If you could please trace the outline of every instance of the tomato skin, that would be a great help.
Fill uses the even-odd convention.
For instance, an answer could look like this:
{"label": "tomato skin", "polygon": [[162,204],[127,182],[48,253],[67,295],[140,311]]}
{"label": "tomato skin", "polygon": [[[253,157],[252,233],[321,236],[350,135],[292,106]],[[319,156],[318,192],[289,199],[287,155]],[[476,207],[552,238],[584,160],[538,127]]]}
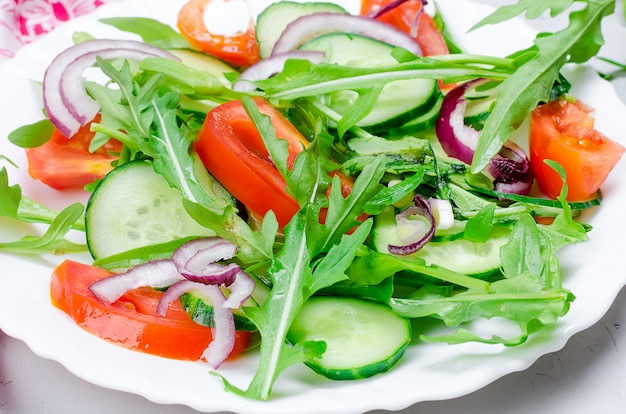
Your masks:
{"label": "tomato skin", "polygon": [[44,144],[38,147],[26,149],[29,175],[34,179],[41,181],[54,189],[81,188],[97,179],[104,177],[112,168],[112,162],[118,159],[117,154],[122,150],[122,144],[118,141],[112,139],[92,154],[89,150],[89,146],[95,134],[90,131],[90,123],[80,128],[77,133],[70,138],[65,137],[59,130],[54,129],[50,139]]}
{"label": "tomato skin", "polygon": [[[184,360],[199,360],[204,350],[212,339],[211,329],[193,322],[184,311],[179,300],[170,305],[166,318],[156,315],[156,307],[162,293],[150,288],[141,288],[129,292],[113,304],[107,305],[99,301],[88,288],[93,282],[112,275],[107,270],[69,260],[65,260],[53,272],[50,284],[50,294],[53,305],[68,314],[80,327],[101,338],[126,348],[168,358]],[[229,357],[234,357],[246,349],[250,340],[250,332],[238,331],[235,346]]]}
{"label": "tomato skin", "polygon": [[203,19],[205,9],[210,0],[189,0],[183,6],[179,12],[177,25],[182,34],[189,42],[194,47],[204,52],[220,59],[235,66],[249,66],[259,60],[259,52],[253,23],[245,32],[230,36],[227,36],[210,33],[205,26]]}
{"label": "tomato skin", "polygon": [[[297,201],[286,192],[286,183],[274,165],[259,133],[240,101],[236,100],[222,104],[209,112],[194,147],[208,171],[237,199],[243,203],[256,217],[263,217],[267,211],[271,210],[275,213],[280,227],[284,227],[299,209]],[[291,167],[298,154],[308,146],[308,142],[296,128],[281,114],[266,101],[260,98],[254,98],[259,110],[270,117],[278,138],[287,140],[289,156],[287,163]]]}
{"label": "tomato skin", "polygon": [[624,147],[596,130],[594,126],[594,118],[589,115],[590,109],[579,101],[574,102],[564,99],[559,99],[539,106],[532,112],[530,130],[530,158],[534,176],[542,193],[551,198],[555,198],[561,193],[562,181],[558,173],[543,161],[549,159],[558,163],[564,168],[568,187],[567,201],[583,201],[591,198],[600,187],[625,151]]}
{"label": "tomato skin", "polygon": [[[444,55],[450,52],[443,36],[436,26],[432,17],[423,11],[419,17],[417,24],[417,31],[415,38],[422,50],[424,56]],[[380,16],[377,19],[392,25],[405,32],[410,34],[416,16],[422,8],[422,1],[407,1],[394,9]],[[366,15],[392,2],[394,0],[362,0],[360,15]]]}

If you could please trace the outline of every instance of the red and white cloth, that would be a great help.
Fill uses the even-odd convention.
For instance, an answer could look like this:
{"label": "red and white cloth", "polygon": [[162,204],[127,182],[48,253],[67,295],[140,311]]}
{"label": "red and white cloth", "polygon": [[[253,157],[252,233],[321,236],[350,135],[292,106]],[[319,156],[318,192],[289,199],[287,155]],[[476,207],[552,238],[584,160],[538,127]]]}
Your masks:
{"label": "red and white cloth", "polygon": [[0,0],[0,62],[11,58],[20,47],[35,40],[64,22],[76,17],[89,13],[101,5],[112,0]]}

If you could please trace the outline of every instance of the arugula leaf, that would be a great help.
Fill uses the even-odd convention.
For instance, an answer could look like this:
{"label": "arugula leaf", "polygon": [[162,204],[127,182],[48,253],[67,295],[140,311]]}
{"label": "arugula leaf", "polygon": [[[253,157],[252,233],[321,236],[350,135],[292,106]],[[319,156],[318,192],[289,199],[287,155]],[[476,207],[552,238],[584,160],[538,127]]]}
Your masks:
{"label": "arugula leaf", "polygon": [[[533,57],[525,62],[510,76],[503,81],[499,88],[499,95],[479,137],[471,168],[473,173],[477,173],[487,166],[505,142],[522,123],[530,112],[538,103],[548,101],[553,84],[559,80],[561,67],[568,62],[580,63],[584,62],[596,54],[603,42],[600,25],[602,18],[613,12],[615,0],[585,1],[585,7],[570,14],[570,22],[568,27],[553,34],[541,34],[536,37],[534,46],[526,51],[535,53]],[[563,5],[563,2],[557,1],[546,3],[550,5]],[[520,11],[526,9],[527,3],[514,9]]]}
{"label": "arugula leaf", "polygon": [[29,254],[39,254],[48,253],[60,255],[75,252],[82,252],[87,251],[87,246],[83,244],[76,244],[66,239],[65,235],[71,230],[73,226],[82,215],[84,209],[83,205],[78,202],[67,207],[56,216],[46,231],[42,236],[25,236],[18,241],[0,242],[0,250],[14,253]]}
{"label": "arugula leaf", "polygon": [[184,197],[193,202],[204,204],[213,201],[204,190],[195,176],[193,159],[189,154],[191,142],[190,137],[185,137],[177,121],[177,108],[179,100],[178,94],[169,92],[164,95],[152,98],[152,107],[154,114],[154,123],[155,131],[151,136],[149,142],[152,152],[154,169],[164,177],[172,187],[180,189]]}
{"label": "arugula leaf", "polygon": [[523,13],[527,19],[532,20],[539,17],[549,10],[552,18],[568,9],[573,4],[575,0],[547,0],[539,2],[532,0],[520,0],[516,3],[499,7],[496,11],[476,23],[470,30],[474,30],[488,24],[497,24],[514,18]]}
{"label": "arugula leaf", "polygon": [[[37,202],[30,198],[23,196],[21,189],[17,184],[10,186],[6,169],[3,167],[0,171],[0,194],[3,194],[0,198],[0,216],[10,217],[26,223],[41,223],[48,224],[52,223],[59,212],[49,208],[42,204]],[[72,225],[71,228],[75,230],[84,231],[84,218],[81,214]]]}
{"label": "arugula leaf", "polygon": [[360,226],[350,235],[344,235],[339,243],[332,246],[321,260],[317,261],[311,254],[307,235],[311,234],[308,228],[312,222],[310,215],[317,216],[308,206],[299,211],[285,228],[285,243],[283,249],[273,258],[269,271],[272,278],[272,289],[269,296],[262,308],[244,308],[244,312],[257,326],[262,336],[259,367],[247,390],[243,391],[224,380],[228,389],[251,398],[265,400],[269,398],[274,383],[281,372],[290,365],[305,361],[313,356],[320,356],[323,350],[319,343],[290,346],[286,342],[286,336],[293,320],[306,300],[317,291],[347,278],[345,271],[352,261],[357,250],[365,240],[371,227],[371,222],[367,222]]}
{"label": "arugula leaf", "polygon": [[51,121],[47,119],[43,119],[34,123],[22,126],[9,133],[8,140],[15,145],[22,148],[32,148],[40,146],[49,140],[55,127],[52,125]]}
{"label": "arugula leaf", "polygon": [[254,83],[266,93],[269,98],[293,100],[297,98],[315,96],[343,90],[353,90],[377,88],[395,80],[411,79],[416,77],[436,79],[453,82],[481,77],[497,79],[504,79],[515,69],[513,60],[505,58],[496,58],[488,56],[465,55],[437,56],[399,63],[393,66],[372,68],[352,67],[330,64],[313,64],[307,61],[295,60],[287,60],[282,72],[271,78]]}
{"label": "arugula leaf", "polygon": [[[305,204],[285,228],[285,236],[283,248],[273,256],[268,271],[271,278],[272,289],[268,298],[261,308],[243,308],[246,315],[255,323],[261,334],[260,365],[248,388],[244,391],[222,379],[229,390],[248,397],[263,400],[268,399],[273,385],[280,373],[291,364],[304,361],[308,358],[307,353],[315,351],[314,355],[319,355],[323,349],[319,344],[309,344],[290,346],[286,345],[286,336],[291,323],[307,299],[316,292],[348,278],[346,272],[369,234],[371,227],[371,220],[362,223],[348,235],[347,231],[354,227],[356,217],[361,214],[367,201],[379,188],[379,181],[384,171],[382,161],[368,166],[356,180],[351,193],[344,200],[337,177],[332,190],[325,224],[319,222],[319,210],[313,203]],[[303,167],[295,171],[305,171],[305,177],[309,177],[308,172],[319,168],[315,166]],[[315,192],[318,182],[306,183],[311,192]],[[300,162],[317,162],[311,158],[299,157]],[[269,137],[264,137],[268,142],[277,141]],[[291,180],[298,181],[297,177],[291,176]]]}
{"label": "arugula leaf", "polygon": [[565,171],[563,167],[557,163],[551,160],[545,160],[546,163],[554,169],[558,173],[562,180],[563,184],[561,192],[557,199],[561,204],[562,211],[557,214],[552,224],[540,227],[543,234],[549,240],[555,251],[559,250],[566,245],[587,240],[588,239],[586,227],[574,220],[571,208],[566,199],[568,188],[565,178]]}
{"label": "arugula leaf", "polygon": [[3,196],[0,199],[0,215],[4,216],[17,218],[17,213],[19,208],[19,204],[22,196],[21,189],[18,185],[9,186],[8,175],[6,168],[4,166],[0,171],[0,192]]}
{"label": "arugula leaf", "polygon": [[197,98],[208,97],[213,97],[217,95],[230,94],[233,98],[239,95],[228,90],[217,77],[211,73],[188,66],[181,62],[159,57],[143,59],[139,65],[140,69],[147,71],[164,75],[167,83],[170,88],[175,88],[179,90],[181,94],[188,95],[193,95]]}
{"label": "arugula leaf", "polygon": [[98,21],[112,26],[120,30],[132,33],[138,34],[144,42],[164,49],[191,49],[189,42],[179,33],[170,26],[154,19],[141,17],[114,17],[110,18],[103,18]]}
{"label": "arugula leaf", "polygon": [[493,226],[493,222],[496,205],[491,203],[484,206],[475,216],[468,218],[464,231],[464,239],[477,242],[486,242],[489,238],[491,230]]}

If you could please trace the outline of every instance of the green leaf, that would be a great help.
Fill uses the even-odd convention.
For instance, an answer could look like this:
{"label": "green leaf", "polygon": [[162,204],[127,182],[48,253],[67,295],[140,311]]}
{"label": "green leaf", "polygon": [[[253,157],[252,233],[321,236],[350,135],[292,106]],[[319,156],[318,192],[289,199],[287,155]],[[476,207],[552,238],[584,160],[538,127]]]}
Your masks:
{"label": "green leaf", "polygon": [[114,17],[110,18],[103,18],[98,21],[115,27],[120,30],[132,33],[138,34],[142,39],[146,43],[166,49],[174,49],[178,48],[182,49],[191,48],[190,44],[181,34],[177,32],[170,26],[153,19],[141,17]]}
{"label": "green leaf", "polygon": [[503,265],[503,274],[509,278],[527,274],[534,275],[541,275],[544,267],[544,262],[541,251],[542,247],[541,238],[536,223],[530,215],[524,213],[513,228],[508,242],[501,249],[501,257]]}
{"label": "green leaf", "polygon": [[54,127],[49,119],[44,119],[34,123],[22,126],[9,133],[8,140],[15,145],[22,148],[32,148],[41,146],[49,140],[54,130]]}
{"label": "green leaf", "polygon": [[164,75],[169,87],[178,89],[181,94],[202,96],[209,97],[227,92],[227,90],[216,76],[210,73],[199,70],[186,65],[181,62],[159,57],[142,59],[139,66],[143,70],[148,71]]}
{"label": "green leaf", "polygon": [[47,253],[60,255],[75,252],[83,252],[87,250],[86,245],[73,243],[66,239],[65,236],[72,228],[74,224],[82,215],[84,208],[81,203],[76,203],[69,206],[59,213],[42,236],[25,236],[19,240],[0,243],[0,250],[16,253],[29,254],[42,254]]}
{"label": "green leaf", "polygon": [[[58,211],[49,208],[42,204],[22,195],[21,188],[17,185],[9,185],[7,169],[3,167],[0,171],[0,216],[10,217],[26,223],[38,223],[49,224],[53,222],[59,213]],[[72,225],[72,229],[82,231],[84,231],[84,218],[81,214]]]}
{"label": "green leaf", "polygon": [[541,34],[537,36],[534,47],[528,50],[537,49],[534,57],[524,63],[510,76],[503,81],[499,88],[499,94],[491,114],[485,123],[479,139],[472,163],[472,172],[477,173],[487,166],[500,149],[504,143],[523,122],[527,116],[539,103],[548,101],[553,86],[560,78],[560,69],[568,62],[582,63],[596,54],[603,41],[600,30],[600,24],[603,17],[611,13],[614,7],[614,0],[587,1],[584,8],[570,14],[570,23],[568,27],[553,34]]}
{"label": "green leaf", "polygon": [[433,57],[405,62],[389,67],[365,68],[359,68],[329,64],[321,64],[313,65],[309,62],[293,60],[288,60],[280,74],[266,80],[255,82],[258,87],[265,91],[268,97],[292,100],[296,98],[318,96],[333,92],[345,90],[363,90],[383,87],[386,83],[396,80],[411,79],[418,77],[433,79],[441,79],[448,82],[452,82],[482,77],[497,79],[505,79],[514,68],[512,60],[485,56],[451,55]]}
{"label": "green leaf", "polygon": [[191,140],[184,136],[182,131],[177,122],[177,107],[179,100],[177,94],[170,92],[161,97],[154,97],[152,101],[152,109],[154,113],[154,123],[155,131],[151,136],[149,142],[152,149],[154,169],[164,177],[172,187],[180,189],[184,198],[196,203],[209,203],[213,201],[206,192],[198,181],[194,172],[194,161],[190,154]]}
{"label": "green leaf", "polygon": [[516,345],[525,341],[529,335],[541,327],[552,323],[567,312],[573,297],[568,291],[560,289],[547,290],[532,276],[521,276],[514,279],[504,279],[492,283],[489,293],[477,292],[472,290],[452,295],[434,293],[429,288],[423,294],[419,292],[407,299],[391,299],[391,307],[400,315],[413,318],[424,317],[435,317],[441,319],[448,327],[457,327],[464,323],[480,318],[490,319],[496,317],[505,318],[518,324],[521,333],[515,337],[505,339],[495,335],[486,339],[473,335],[468,335],[467,329],[461,329],[454,333],[434,337],[425,335],[420,338],[430,342],[462,343],[469,340],[490,343],[502,343],[508,345]]}
{"label": "green leaf", "polygon": [[469,218],[466,224],[464,232],[464,238],[471,241],[478,242],[486,242],[489,238],[493,223],[495,208],[495,204],[487,204],[474,216]]}
{"label": "green leaf", "polygon": [[497,24],[507,20],[513,19],[519,15],[524,13],[526,18],[530,20],[536,19],[543,15],[546,11],[550,10],[550,15],[554,17],[568,9],[573,4],[575,0],[545,0],[539,2],[535,0],[519,0],[517,3],[508,5],[501,6],[491,14],[487,16],[473,26],[470,30],[474,30],[479,28],[488,24]]}
{"label": "green leaf", "polygon": [[8,173],[4,166],[0,171],[0,194],[3,194],[0,198],[0,215],[8,217],[17,218],[17,213],[22,195],[21,188],[17,185],[9,186]]}

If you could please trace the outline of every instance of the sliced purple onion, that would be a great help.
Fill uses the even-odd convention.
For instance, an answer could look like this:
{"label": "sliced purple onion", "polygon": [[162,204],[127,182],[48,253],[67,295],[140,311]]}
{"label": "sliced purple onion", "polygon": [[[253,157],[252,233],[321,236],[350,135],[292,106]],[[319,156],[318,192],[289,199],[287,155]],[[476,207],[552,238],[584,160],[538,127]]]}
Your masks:
{"label": "sliced purple onion", "polygon": [[254,280],[246,273],[241,271],[236,274],[233,282],[227,286],[231,292],[223,307],[234,309],[240,308],[251,296],[256,286]]}
{"label": "sliced purple onion", "polygon": [[494,176],[494,189],[502,193],[521,194],[528,194],[532,188],[533,177],[528,157],[524,150],[512,141],[506,141],[497,155],[493,158],[489,168],[490,173]]}
{"label": "sliced purple onion", "polygon": [[[436,134],[442,147],[446,154],[467,164],[471,164],[478,141],[480,132],[471,127],[465,125],[464,121],[467,102],[465,95],[467,89],[474,86],[479,82],[486,82],[482,78],[459,85],[445,96],[436,125]],[[533,179],[530,167],[530,161],[524,150],[512,141],[506,141],[496,157],[494,157],[485,171],[492,176],[495,190],[507,193],[528,194],[532,186]]]}
{"label": "sliced purple onion", "polygon": [[173,253],[172,260],[176,263],[184,263],[191,268],[200,268],[207,264],[222,260],[227,260],[233,258],[237,251],[237,246],[233,243],[225,239],[218,237],[207,237],[193,240],[186,243],[180,247]]}
{"label": "sliced purple onion", "polygon": [[316,37],[327,33],[342,32],[364,35],[388,44],[404,48],[418,56],[423,56],[422,50],[414,38],[402,31],[390,25],[380,21],[361,16],[337,13],[315,13],[297,18],[286,27],[274,46],[271,55],[275,55],[294,50],[306,42]]}
{"label": "sliced purple onion", "polygon": [[90,285],[89,290],[103,303],[110,304],[116,301],[127,292],[134,289],[145,286],[149,286],[157,288],[163,288],[184,279],[184,278],[177,270],[172,261],[164,259],[151,261],[134,267],[124,273],[117,274],[97,281]]}
{"label": "sliced purple onion", "polygon": [[234,280],[237,273],[242,269],[235,263],[226,264],[214,263],[218,261],[231,259],[237,253],[237,246],[234,244],[224,239],[216,237],[198,239],[187,243],[174,252],[172,259],[178,270],[184,277],[190,280],[206,284],[221,284],[230,285]]}
{"label": "sliced purple onion", "polygon": [[214,326],[212,329],[213,339],[203,353],[203,356],[212,368],[216,369],[223,363],[234,348],[236,331],[233,315],[231,309],[225,306],[226,298],[218,285],[208,285],[194,282],[187,280],[183,280],[174,284],[165,291],[157,307],[156,313],[165,317],[169,304],[176,300],[184,293],[190,292],[212,305]]}
{"label": "sliced purple onion", "polygon": [[233,86],[233,90],[241,92],[250,92],[255,90],[256,88],[252,82],[266,79],[281,72],[283,70],[285,63],[288,59],[294,59],[307,60],[313,63],[321,63],[325,57],[325,53],[321,51],[314,51],[298,50],[277,54],[261,60],[249,67],[241,73],[238,79]]}
{"label": "sliced purple onion", "polygon": [[141,60],[147,57],[162,57],[175,60],[180,60],[165,50],[138,41],[128,40],[94,39],[79,43],[60,53],[51,63],[44,74],[43,85],[43,97],[45,110],[52,123],[66,136],[70,137],[76,133],[80,127],[92,120],[99,109],[98,104],[85,92],[82,75],[83,71],[94,64],[98,55],[106,59],[118,58],[137,59]]}
{"label": "sliced purple onion", "polygon": [[432,212],[430,204],[427,199],[418,194],[414,198],[414,205],[408,207],[400,213],[396,215],[397,226],[408,226],[417,221],[411,220],[410,216],[420,216],[426,218],[428,224],[425,229],[416,231],[406,240],[406,244],[400,245],[388,245],[388,250],[391,254],[398,255],[408,255],[416,252],[432,239],[434,235],[436,226],[435,218]]}
{"label": "sliced purple onion", "polygon": [[465,97],[465,91],[479,81],[475,80],[460,85],[448,92],[443,101],[439,117],[436,124],[436,134],[444,151],[450,156],[455,158],[467,164],[471,164],[480,132],[464,124],[464,118],[467,101]]}
{"label": "sliced purple onion", "polygon": [[[191,241],[178,248],[174,253],[172,259],[155,260],[134,267],[126,272],[97,281],[90,286],[92,293],[101,301],[108,304],[113,303],[130,290],[145,286],[160,288],[168,287],[157,306],[156,313],[165,317],[169,305],[186,292],[192,292],[212,305],[215,325],[213,329],[213,339],[202,355],[213,368],[219,367],[228,356],[234,347],[236,333],[232,309],[240,307],[252,294],[256,286],[254,280],[234,263],[224,265],[216,262],[233,258],[237,251],[237,246],[227,240],[216,237],[208,237]],[[228,300],[222,290],[225,286],[229,292]],[[191,276],[187,269],[193,269]]]}

